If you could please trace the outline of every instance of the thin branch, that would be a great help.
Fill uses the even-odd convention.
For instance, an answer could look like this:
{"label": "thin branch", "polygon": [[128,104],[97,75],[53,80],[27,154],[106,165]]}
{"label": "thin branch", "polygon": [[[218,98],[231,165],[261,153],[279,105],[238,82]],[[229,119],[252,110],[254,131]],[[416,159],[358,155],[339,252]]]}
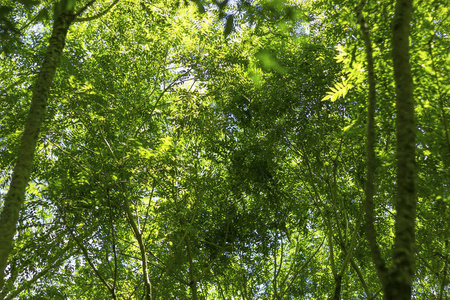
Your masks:
{"label": "thin branch", "polygon": [[30,280],[26,282],[22,282],[18,288],[13,292],[3,299],[6,300],[15,299],[15,297],[19,295],[23,290],[28,289],[38,280],[41,278],[54,268],[59,264],[60,264],[65,260],[65,256],[62,256],[57,258],[55,257],[53,262],[48,265],[44,268],[36,275]]}
{"label": "thin branch", "polygon": [[92,0],[76,14],[77,17],[74,22],[82,22],[94,20],[99,18],[107,14],[119,1],[120,0],[115,0],[111,5],[102,12],[90,17],[80,18],[79,16],[91,5],[96,1],[94,0]]}
{"label": "thin branch", "polygon": [[[101,274],[95,266],[92,261],[89,257],[89,254],[85,246],[80,242],[72,231],[73,230],[69,230],[69,234],[71,235],[75,242],[82,251],[84,257],[96,275],[109,291],[112,295],[113,299],[116,299],[115,291],[114,290],[110,283],[106,281],[106,280]],[[65,225],[69,228],[69,226]]]}
{"label": "thin branch", "polygon": [[317,254],[321,248],[325,241],[326,237],[325,236],[321,243],[317,249],[309,258],[299,269],[293,277],[289,284],[281,296],[282,296],[288,292],[290,290],[299,274],[308,266],[311,261]]}
{"label": "thin branch", "polygon": [[76,13],[75,14],[76,19],[78,17],[83,13],[96,2],[96,0],[92,0],[89,2],[84,6]]}

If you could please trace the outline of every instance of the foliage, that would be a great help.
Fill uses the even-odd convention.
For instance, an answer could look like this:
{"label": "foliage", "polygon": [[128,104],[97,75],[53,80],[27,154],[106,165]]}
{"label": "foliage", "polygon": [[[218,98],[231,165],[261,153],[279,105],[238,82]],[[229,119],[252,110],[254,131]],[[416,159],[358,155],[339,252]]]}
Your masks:
{"label": "foliage", "polygon": [[[381,299],[384,291],[372,260],[363,219],[363,208],[366,177],[367,67],[363,40],[355,11],[358,1],[162,1],[129,0],[123,1],[96,1],[70,26],[60,63],[50,89],[46,116],[39,138],[32,169],[5,274],[5,284],[0,294],[1,299],[235,299]],[[449,186],[450,171],[449,104],[448,5],[440,0],[427,0],[416,6],[411,25],[411,59],[415,98],[417,185],[416,248],[413,299],[446,299],[449,295]],[[9,1],[0,10],[1,57],[0,188],[2,210],[34,89],[54,19],[52,2]],[[392,264],[396,195],[395,89],[391,53],[393,3],[367,3],[363,11],[372,42],[378,106],[375,111],[375,227],[382,260]],[[89,2],[78,1],[75,11]]]}

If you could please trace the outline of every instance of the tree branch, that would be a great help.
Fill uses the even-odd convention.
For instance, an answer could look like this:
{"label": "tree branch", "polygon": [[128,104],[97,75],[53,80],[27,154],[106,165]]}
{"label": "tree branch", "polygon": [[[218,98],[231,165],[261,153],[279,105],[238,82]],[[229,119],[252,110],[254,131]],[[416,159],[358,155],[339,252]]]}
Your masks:
{"label": "tree branch", "polygon": [[87,9],[88,6],[92,5],[95,1],[96,0],[92,0],[78,13],[77,12],[77,17],[74,22],[81,22],[94,20],[99,18],[107,14],[119,1],[120,0],[115,0],[111,5],[102,12],[99,13],[93,16],[89,17],[82,18],[78,17],[83,12]]}

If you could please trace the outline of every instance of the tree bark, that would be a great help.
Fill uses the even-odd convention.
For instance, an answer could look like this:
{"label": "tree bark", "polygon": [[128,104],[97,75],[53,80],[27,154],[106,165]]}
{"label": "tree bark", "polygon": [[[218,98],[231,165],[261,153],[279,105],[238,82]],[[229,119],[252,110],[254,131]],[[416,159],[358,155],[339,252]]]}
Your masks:
{"label": "tree bark", "polygon": [[367,127],[366,132],[367,136],[366,149],[367,160],[366,164],[367,172],[367,177],[365,185],[365,199],[364,203],[365,217],[365,226],[367,239],[376,271],[382,285],[386,285],[387,274],[387,270],[384,259],[382,257],[377,241],[377,236],[375,226],[374,204],[373,200],[375,193],[375,174],[376,170],[375,161],[375,120],[376,98],[376,84],[372,43],[368,27],[363,15],[363,9],[366,3],[366,0],[362,0],[356,9],[357,16],[363,38],[366,55],[369,88],[368,93],[368,104]]}
{"label": "tree bark", "polygon": [[394,75],[396,90],[396,110],[397,116],[396,121],[397,151],[397,195],[395,227],[395,238],[393,250],[393,262],[389,271],[387,283],[384,287],[384,299],[391,299],[402,300],[411,298],[411,294],[414,271],[416,200],[415,181],[416,172],[415,159],[415,140],[416,130],[414,120],[413,80],[409,58],[409,27],[412,11],[412,0],[396,0],[395,13],[392,25],[392,52]]}
{"label": "tree bark", "polygon": [[65,10],[58,16],[54,22],[51,36],[44,60],[34,85],[31,105],[21,140],[9,190],[4,199],[4,206],[0,216],[0,290],[4,284],[5,271],[9,255],[12,249],[13,239],[16,232],[16,227],[20,211],[24,201],[26,189],[32,168],[35,150],[45,116],[49,91],[64,47],[68,30],[75,17],[72,10]]}

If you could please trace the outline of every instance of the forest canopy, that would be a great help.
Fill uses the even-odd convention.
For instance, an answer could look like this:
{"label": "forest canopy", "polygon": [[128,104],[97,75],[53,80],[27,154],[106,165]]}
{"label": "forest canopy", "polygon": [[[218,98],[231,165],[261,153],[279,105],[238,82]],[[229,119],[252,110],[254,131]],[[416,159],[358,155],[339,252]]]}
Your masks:
{"label": "forest canopy", "polygon": [[2,0],[0,10],[0,299],[243,299],[450,299],[450,124],[450,0],[325,0],[58,0]]}

